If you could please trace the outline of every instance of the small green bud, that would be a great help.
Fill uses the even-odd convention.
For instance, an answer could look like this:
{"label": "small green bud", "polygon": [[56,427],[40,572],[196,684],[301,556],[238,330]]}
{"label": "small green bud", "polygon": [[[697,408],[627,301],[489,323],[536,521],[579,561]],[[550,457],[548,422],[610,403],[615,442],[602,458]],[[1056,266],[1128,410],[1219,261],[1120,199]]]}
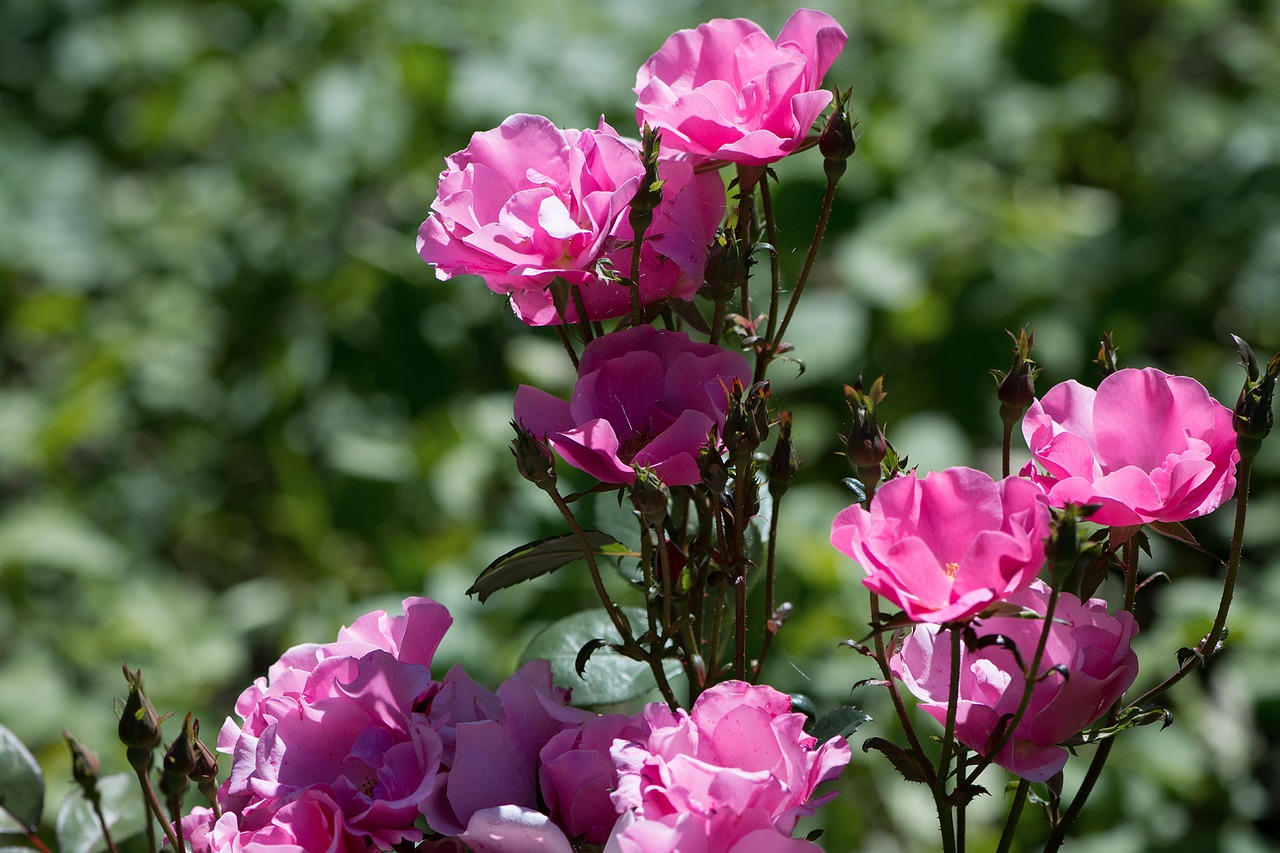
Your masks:
{"label": "small green bud", "polygon": [[169,776],[188,778],[195,769],[198,761],[196,749],[197,737],[190,711],[186,716],[180,733],[170,746],[163,759],[162,768],[164,775]]}
{"label": "small green bud", "polygon": [[512,441],[511,450],[516,461],[517,468],[522,477],[544,489],[554,486],[556,480],[555,459],[545,439],[540,439],[516,422],[510,422],[517,436]]}
{"label": "small green bud", "polygon": [[852,386],[846,385],[844,391],[852,416],[851,428],[846,440],[846,456],[854,467],[861,482],[870,489],[881,480],[881,462],[886,458],[887,448],[884,431],[880,426],[875,411],[886,395],[883,389],[883,376],[877,378],[868,390],[864,391],[860,375]]}
{"label": "small green bud", "polygon": [[1016,337],[1009,333],[1015,342],[1014,357],[1011,368],[1007,373],[992,371],[998,383],[997,395],[1001,404],[1000,411],[1001,419],[1007,426],[1017,423],[1035,400],[1035,380],[1040,372],[1031,356],[1034,336],[1024,329]]}
{"label": "small green bud", "polygon": [[768,464],[768,483],[771,496],[776,500],[780,499],[787,491],[798,470],[799,462],[792,440],[792,413],[784,410],[779,413],[779,435]]}
{"label": "small green bud", "polygon": [[1113,341],[1111,332],[1107,332],[1102,336],[1100,349],[1093,363],[1098,365],[1101,378],[1105,378],[1119,370],[1117,360],[1118,350]]}
{"label": "small green bud", "polygon": [[714,495],[718,495],[722,493],[727,485],[729,474],[727,466],[724,461],[721,449],[717,441],[713,438],[701,448],[698,459],[698,464],[702,482],[709,492]]}
{"label": "small green bud", "polygon": [[835,86],[833,112],[818,141],[818,147],[824,158],[824,169],[829,179],[838,180],[845,170],[845,161],[856,151],[857,141],[854,132],[858,122],[850,119],[848,99],[851,89],[843,93]]}
{"label": "small green bud", "polygon": [[100,775],[100,764],[95,754],[67,730],[63,729],[62,734],[70,749],[72,760],[72,777],[90,802],[95,802],[99,799],[98,782]]}
{"label": "small green bud", "polygon": [[129,688],[129,693],[124,706],[118,726],[118,734],[121,741],[129,750],[150,751],[160,742],[160,719],[142,687],[141,670],[131,673],[126,665],[123,669]]}
{"label": "small green bud", "polygon": [[741,242],[734,232],[721,230],[711,245],[704,271],[704,283],[699,291],[700,295],[715,301],[726,301],[732,298],[748,279],[752,260],[749,252],[745,252]]}
{"label": "small green bud", "polygon": [[1237,445],[1243,459],[1252,459],[1260,449],[1261,443],[1274,427],[1274,396],[1277,379],[1280,375],[1280,353],[1275,354],[1267,365],[1265,371],[1260,370],[1252,350],[1242,338],[1232,335],[1241,356],[1242,365],[1246,370],[1246,378],[1233,412],[1233,428],[1237,435]]}
{"label": "small green bud", "polygon": [[668,488],[652,470],[646,467],[636,467],[636,479],[631,491],[632,504],[642,521],[651,526],[659,526],[666,519],[668,502],[670,497]]}

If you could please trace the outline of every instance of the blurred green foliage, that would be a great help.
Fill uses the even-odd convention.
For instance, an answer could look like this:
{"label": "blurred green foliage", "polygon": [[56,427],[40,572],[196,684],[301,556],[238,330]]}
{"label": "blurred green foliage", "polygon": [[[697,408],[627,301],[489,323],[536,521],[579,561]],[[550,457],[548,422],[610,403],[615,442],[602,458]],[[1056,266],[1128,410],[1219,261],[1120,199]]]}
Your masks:
{"label": "blurred green foliage", "polygon": [[[441,653],[491,684],[510,672],[525,642],[551,621],[593,603],[588,587],[570,570],[497,595],[482,607],[463,592],[488,561],[524,541],[563,532],[550,505],[516,476],[506,448],[511,395],[519,381],[563,391],[571,379],[551,333],[524,329],[477,280],[438,283],[412,250],[446,155],[513,112],[541,112],[563,126],[631,125],[634,71],[671,31],[717,16],[746,15],[775,33],[792,9],[772,0],[384,0],[220,0],[0,0],[0,691],[0,719],[34,749],[55,780],[68,778],[58,727],[72,728],[116,770],[111,700],[124,693],[118,665],[141,666],[161,710],[197,709],[211,734],[239,691],[290,643],[325,640],[360,612],[422,591],[447,603],[457,621]],[[997,467],[999,426],[989,368],[1008,368],[1008,329],[1033,329],[1045,387],[1070,376],[1090,381],[1098,336],[1113,329],[1125,363],[1194,375],[1230,405],[1240,380],[1228,331],[1268,354],[1280,346],[1280,9],[1276,0],[817,0],[851,35],[829,80],[850,87],[863,136],[842,186],[823,260],[790,335],[808,369],[777,369],[775,398],[793,410],[804,469],[783,505],[783,593],[797,608],[778,644],[772,683],[838,705],[870,668],[834,642],[863,632],[868,613],[856,569],[825,544],[830,517],[851,498],[840,490],[841,383],[886,373],[888,437],[918,464]],[[1280,837],[1280,448],[1268,446],[1260,457],[1249,552],[1226,659],[1176,694],[1176,725],[1125,737],[1086,816],[1075,851],[1265,851]],[[858,754],[822,820],[827,850],[926,851],[936,844],[928,795],[896,780],[880,757]],[[1174,666],[1173,650],[1205,633],[1216,597],[1212,561],[1159,542],[1152,564],[1176,579],[1145,594],[1142,684]],[[793,276],[817,215],[823,174],[816,154],[780,164],[781,252]],[[970,838],[981,850],[1004,807],[999,787],[972,809]],[[1230,509],[1192,526],[1209,548],[1225,553]],[[878,718],[859,732],[894,737],[882,699],[866,689],[854,695]]]}

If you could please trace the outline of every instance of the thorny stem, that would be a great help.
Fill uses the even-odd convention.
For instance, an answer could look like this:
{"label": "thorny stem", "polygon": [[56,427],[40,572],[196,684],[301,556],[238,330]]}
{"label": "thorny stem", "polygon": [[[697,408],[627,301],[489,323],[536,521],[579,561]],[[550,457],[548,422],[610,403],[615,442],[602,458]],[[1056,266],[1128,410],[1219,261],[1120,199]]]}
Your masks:
{"label": "thorny stem", "polygon": [[[593,551],[584,532],[570,508],[554,486],[545,488],[578,541],[589,569],[593,584],[605,610],[613,623],[624,645],[629,647],[640,648],[633,635],[628,621],[613,602],[606,589]],[[673,711],[679,707],[663,669],[661,657],[645,651],[648,663],[664,699]]]}
{"label": "thorny stem", "polygon": [[[940,821],[944,853],[956,853],[956,840],[950,805],[947,803],[946,784],[950,774],[951,752],[955,740],[956,716],[959,696],[961,633],[957,625],[947,627],[950,635],[951,651],[948,709],[938,768],[934,782],[934,797]],[[964,779],[960,777],[957,784],[963,785]]]}
{"label": "thorny stem", "polygon": [[779,348],[811,272],[828,223],[834,200],[838,177],[828,176],[826,189],[817,225],[801,272],[789,301],[786,312],[774,337],[765,344],[771,357]]}
{"label": "thorny stem", "polygon": [[1128,708],[1138,708],[1148,703],[1184,678],[1197,666],[1207,662],[1216,652],[1224,633],[1238,575],[1247,513],[1248,494],[1251,476],[1251,460],[1242,458],[1237,469],[1237,485],[1236,514],[1230,553],[1222,594],[1213,626],[1197,647],[1194,654],[1189,656],[1173,674],[1131,703]]}
{"label": "thorny stem", "polygon": [[1087,799],[1099,778],[1115,739],[1110,738],[1099,744],[1091,763],[1069,808],[1054,824],[1044,848],[1044,853],[1050,853],[1059,849],[1071,824],[1077,819]]}
{"label": "thorny stem", "polygon": [[766,555],[765,599],[762,644],[754,674],[753,683],[759,683],[763,668],[775,631],[771,627],[775,606],[776,544],[780,506],[782,501],[782,495],[774,498],[773,510],[771,515]]}
{"label": "thorny stem", "polygon": [[[763,345],[757,351],[757,357],[753,382],[763,381],[773,354],[770,349],[774,335],[779,307],[781,287],[779,259],[776,250],[771,253],[770,264],[771,272],[770,299]],[[767,175],[760,181],[760,197],[765,229],[765,238],[771,246],[777,246],[775,217],[773,211]]]}
{"label": "thorny stem", "polygon": [[566,332],[563,324],[556,324],[554,327],[560,340],[572,363],[575,370],[578,368],[579,361],[578,357]]}
{"label": "thorny stem", "polygon": [[1125,579],[1124,610],[1132,612],[1136,603],[1137,583],[1137,573],[1138,551],[1131,538],[1122,545]]}
{"label": "thorny stem", "polygon": [[[900,723],[921,769],[925,773],[932,776],[932,766],[913,726],[889,665],[882,632],[876,629],[873,634],[873,642],[875,650],[875,658],[880,669]],[[872,625],[880,625],[881,615],[877,593],[869,592]],[[933,787],[932,777],[928,783]]]}
{"label": "thorny stem", "polygon": [[1024,778],[1020,778],[1013,800],[1008,814],[996,853],[1007,853],[1010,849],[1019,820],[1029,792],[1030,782]]}
{"label": "thorny stem", "polygon": [[1002,446],[1002,477],[1006,478],[1010,476],[1011,466],[1011,452],[1013,425],[1012,420],[1004,423],[1003,427]]}
{"label": "thorny stem", "polygon": [[1004,727],[995,743],[988,746],[983,756],[965,782],[966,785],[973,784],[979,776],[991,763],[1012,738],[1017,727],[1024,717],[1030,704],[1035,685],[1039,678],[1039,667],[1044,655],[1060,592],[1056,585],[1051,588],[1049,599],[1043,619],[1044,623],[1035,652],[1025,675],[1023,694],[1016,712]]}
{"label": "thorny stem", "polygon": [[738,453],[735,464],[733,535],[735,604],[735,679],[745,680],[747,676],[747,653],[746,594],[747,556],[745,552],[744,541],[748,524],[746,517],[747,505],[747,488],[755,485],[751,470],[751,452],[747,450]]}
{"label": "thorny stem", "polygon": [[966,809],[968,798],[964,790],[959,787],[964,782],[968,751],[961,745],[957,743],[957,756],[956,777],[958,781],[957,787],[958,797],[956,804],[956,828],[957,850],[964,852],[966,845]]}
{"label": "thorny stem", "polygon": [[[142,763],[138,763],[133,766],[138,777],[146,803],[155,820],[159,822],[167,840],[173,847],[175,851],[184,850],[170,826],[149,779],[146,767]],[[148,818],[147,824],[151,826],[154,822]],[[154,849],[154,841],[151,848]]]}

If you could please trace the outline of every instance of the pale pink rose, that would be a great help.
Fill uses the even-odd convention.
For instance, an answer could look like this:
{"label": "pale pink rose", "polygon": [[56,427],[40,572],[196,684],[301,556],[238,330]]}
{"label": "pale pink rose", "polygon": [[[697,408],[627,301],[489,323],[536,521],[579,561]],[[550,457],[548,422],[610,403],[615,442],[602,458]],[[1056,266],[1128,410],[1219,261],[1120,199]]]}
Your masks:
{"label": "pale pink rose", "polygon": [[324,792],[313,790],[303,792],[271,809],[261,809],[250,816],[243,817],[229,810],[215,821],[211,809],[198,806],[182,821],[185,839],[193,853],[367,853],[369,846],[367,841],[344,832],[344,818],[341,810]]}
{"label": "pale pink rose", "polygon": [[821,853],[821,848],[809,840],[793,838],[774,828],[763,810],[756,809],[745,815],[727,815],[728,820],[718,821],[705,815],[685,812],[656,819],[638,818],[634,812],[626,812],[619,820],[604,849],[604,853]]}
{"label": "pale pink rose", "polygon": [[[810,815],[833,794],[815,799],[816,786],[837,776],[850,759],[850,748],[842,737],[820,745],[803,731],[804,715],[791,712],[791,698],[768,687],[729,680],[701,694],[690,712],[669,710],[664,704],[650,704],[644,712],[650,733],[642,741],[614,741],[613,758],[620,771],[614,800],[618,810],[634,813],[628,824],[615,832],[609,849],[624,850],[657,849],[638,840],[651,837],[685,838],[677,849],[719,851],[776,848],[735,846],[750,834],[760,832],[770,839],[788,839],[800,817]],[[705,849],[685,836],[705,838]],[[792,849],[779,840],[777,849]]]}
{"label": "pale pink rose", "polygon": [[[580,293],[589,320],[620,317],[631,309],[631,290],[610,276],[631,274],[629,206],[645,175],[637,143],[623,138],[602,121],[597,130],[560,130],[542,116],[517,114],[493,130],[475,134],[467,148],[447,158],[432,211],[418,231],[417,249],[424,261],[433,265],[440,280],[468,273],[481,277],[493,292],[510,296],[513,310],[523,322],[537,326],[561,322],[549,286],[559,276]],[[703,279],[708,248],[725,213],[725,192],[719,176],[710,173],[695,175],[691,163],[667,158],[658,165],[663,197],[646,234],[640,265],[639,298],[644,305],[672,296],[690,300]],[[576,302],[568,299],[565,314],[570,323],[579,320]]]}
{"label": "pale pink rose", "polygon": [[745,357],[714,345],[693,342],[687,334],[641,325],[596,338],[584,349],[571,401],[565,401],[530,386],[519,387],[514,405],[516,421],[538,437],[546,437],[563,460],[606,483],[634,483],[634,466],[647,466],[668,486],[691,485],[701,481],[697,460],[713,429],[719,434],[723,424],[734,379],[748,385],[752,372]]}
{"label": "pale pink rose", "polygon": [[965,620],[1030,583],[1046,560],[1044,542],[1049,532],[1050,514],[1039,489],[1027,480],[1009,477],[997,482],[984,473],[966,468],[953,468],[920,477],[908,475],[885,482],[876,493],[869,511],[856,504],[840,512],[832,523],[831,544],[859,563],[867,575],[863,582],[866,587],[900,607],[914,621],[941,623]]}
{"label": "pale pink rose", "polygon": [[[1124,610],[1111,617],[1104,600],[1092,599],[1083,603],[1070,593],[1061,593],[1053,616],[1048,643],[1038,671],[1043,674],[1058,665],[1066,668],[1067,676],[1052,672],[1035,683],[1029,708],[1008,743],[993,760],[1014,774],[1032,781],[1044,781],[1061,771],[1069,753],[1058,745],[1090,727],[1131,686],[1138,672],[1138,659],[1130,644],[1138,629],[1133,616]],[[1004,716],[1016,713],[1026,684],[1020,665],[1012,652],[995,644],[973,651],[962,645],[956,736],[967,747],[984,754]],[[892,671],[920,701],[920,708],[945,725],[948,704],[951,656],[949,637],[935,625],[919,624],[890,660]],[[1024,664],[1029,666],[1044,624],[1041,620],[1013,617],[994,617],[973,623],[978,637],[1002,634],[1016,646]],[[1008,597],[1008,602],[1045,614],[1050,590],[1040,580]]]}
{"label": "pale pink rose", "polygon": [[779,160],[801,144],[833,94],[822,89],[822,79],[848,40],[836,21],[822,12],[800,9],[785,23],[776,42],[752,21],[716,19],[691,30],[678,31],[643,65],[637,76],[637,122],[661,130],[663,147],[703,158],[725,160],[744,165],[763,165]]}
{"label": "pale pink rose", "polygon": [[497,806],[476,811],[470,818],[466,831],[457,837],[474,853],[573,853],[573,848],[563,832],[545,815],[535,810],[513,806]]}
{"label": "pale pink rose", "polygon": [[1022,471],[1046,489],[1051,505],[1084,504],[1101,505],[1089,520],[1106,526],[1131,526],[1152,522],[1179,522],[1212,512],[1235,491],[1235,466],[1239,460],[1231,411],[1213,399],[1198,381],[1148,368],[1119,370],[1103,379],[1096,391],[1071,380],[1058,385],[1031,405],[1023,420],[1023,433],[1035,461],[1047,472],[1041,475],[1031,463]]}

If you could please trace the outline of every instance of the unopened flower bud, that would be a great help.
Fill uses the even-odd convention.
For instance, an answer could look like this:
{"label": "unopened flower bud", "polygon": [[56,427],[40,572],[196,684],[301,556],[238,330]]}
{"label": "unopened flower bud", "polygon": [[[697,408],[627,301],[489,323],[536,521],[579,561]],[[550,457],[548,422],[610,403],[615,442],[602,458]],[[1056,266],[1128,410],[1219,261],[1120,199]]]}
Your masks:
{"label": "unopened flower bud", "polygon": [[1098,365],[1101,378],[1105,378],[1119,371],[1117,359],[1118,350],[1113,341],[1111,331],[1103,334],[1098,354],[1093,361]]}
{"label": "unopened flower bud", "polygon": [[666,519],[669,489],[652,470],[644,467],[636,467],[636,481],[631,490],[631,498],[633,506],[640,517],[647,525],[658,526]]}
{"label": "unopened flower bud", "polygon": [[1030,356],[1034,337],[1023,328],[1015,340],[1014,357],[1011,368],[1007,373],[993,371],[998,383],[997,395],[1000,402],[1000,417],[1007,427],[1011,427],[1019,421],[1035,399],[1034,382],[1040,371]]}
{"label": "unopened flower bud", "polygon": [[1246,371],[1246,378],[1233,412],[1233,428],[1237,435],[1237,446],[1243,460],[1251,460],[1260,449],[1262,440],[1269,434],[1274,424],[1274,395],[1277,379],[1280,375],[1280,353],[1275,354],[1267,365],[1265,371],[1259,369],[1256,359],[1249,345],[1242,339],[1233,335]]}
{"label": "unopened flower bud", "polygon": [[854,132],[858,122],[850,118],[848,108],[848,97],[851,91],[842,92],[835,86],[833,114],[818,139],[818,147],[824,158],[824,170],[830,180],[836,180],[844,173],[846,166],[845,162],[856,150],[857,144]]}
{"label": "unopened flower bud", "polygon": [[151,750],[160,742],[160,719],[142,687],[141,670],[131,673],[126,665],[123,669],[129,688],[129,693],[124,706],[118,726],[118,734],[122,743],[131,750]]}
{"label": "unopened flower bud", "polygon": [[875,409],[886,395],[883,389],[883,376],[877,378],[868,391],[863,391],[862,380],[860,375],[851,386],[845,386],[845,396],[851,411],[852,423],[846,442],[846,456],[854,467],[862,483],[870,489],[881,479],[881,462],[886,458],[887,448],[884,432],[878,422]]}
{"label": "unopened flower bud", "polygon": [[705,267],[704,282],[699,293],[714,301],[726,301],[733,297],[748,279],[751,261],[749,253],[744,251],[740,239],[731,231],[721,231],[711,245]]}
{"label": "unopened flower bud", "polygon": [[90,802],[96,802],[99,796],[98,787],[98,780],[100,776],[100,764],[95,754],[67,730],[63,729],[62,734],[70,749],[72,760],[72,777]]}
{"label": "unopened flower bud", "polygon": [[771,496],[776,500],[780,499],[787,491],[798,470],[799,462],[792,440],[792,414],[785,410],[779,413],[779,435],[768,464],[768,483]]}
{"label": "unopened flower bud", "polygon": [[540,487],[548,488],[555,484],[556,474],[554,457],[546,441],[537,437],[531,432],[513,420],[511,424],[516,433],[511,449],[516,461],[517,468],[522,477]]}
{"label": "unopened flower bud", "polygon": [[712,495],[718,495],[724,490],[727,484],[729,475],[727,466],[724,461],[721,450],[717,442],[713,440],[701,448],[698,459],[698,464],[702,483]]}
{"label": "unopened flower bud", "polygon": [[171,775],[175,777],[182,776],[185,780],[195,770],[197,763],[196,743],[197,739],[193,724],[192,716],[189,712],[184,719],[182,730],[166,752],[162,764],[163,773],[167,776]]}

